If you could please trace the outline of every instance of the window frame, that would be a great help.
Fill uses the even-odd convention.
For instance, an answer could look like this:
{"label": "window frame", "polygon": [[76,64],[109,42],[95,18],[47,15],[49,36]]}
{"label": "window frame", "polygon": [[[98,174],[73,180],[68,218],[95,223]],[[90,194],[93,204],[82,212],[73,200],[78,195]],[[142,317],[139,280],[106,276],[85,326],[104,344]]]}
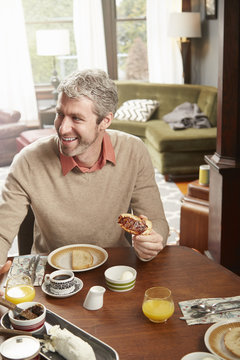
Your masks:
{"label": "window frame", "polygon": [[118,78],[118,70],[117,49],[117,22],[132,21],[146,21],[146,16],[131,18],[127,18],[123,17],[121,18],[117,18],[116,4],[116,0],[102,0],[103,17],[104,23],[105,40],[106,46],[106,51],[108,71],[109,75],[112,79],[117,80]]}

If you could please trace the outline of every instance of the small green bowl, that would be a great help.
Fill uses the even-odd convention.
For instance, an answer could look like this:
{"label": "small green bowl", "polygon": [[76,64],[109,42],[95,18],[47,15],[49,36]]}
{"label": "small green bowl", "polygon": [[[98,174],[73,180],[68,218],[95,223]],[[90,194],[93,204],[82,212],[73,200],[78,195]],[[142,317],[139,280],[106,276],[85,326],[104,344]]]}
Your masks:
{"label": "small green bowl", "polygon": [[[135,269],[131,267],[123,265],[116,265],[118,266],[114,266],[107,269],[104,274],[107,287],[111,290],[117,292],[125,292],[130,290],[134,288],[136,280],[137,273]],[[123,274],[128,275],[130,275],[124,278],[126,279],[120,279],[122,278]],[[129,276],[132,275],[131,277]]]}

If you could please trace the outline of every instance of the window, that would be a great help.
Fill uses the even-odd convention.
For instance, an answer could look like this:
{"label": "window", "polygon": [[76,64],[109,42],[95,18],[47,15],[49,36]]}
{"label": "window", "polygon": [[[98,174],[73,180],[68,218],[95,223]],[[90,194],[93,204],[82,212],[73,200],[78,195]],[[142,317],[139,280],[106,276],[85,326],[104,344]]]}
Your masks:
{"label": "window", "polygon": [[116,0],[116,28],[117,50],[118,78],[121,79],[148,80],[147,46],[146,29],[146,0]]}
{"label": "window", "polygon": [[60,78],[62,78],[76,69],[77,65],[77,61],[73,31],[73,22],[72,18],[73,0],[63,0],[59,1],[53,0],[22,0],[24,12],[27,36],[32,67],[33,76],[35,84],[48,84],[50,83],[53,70],[53,57],[49,56],[40,56],[37,54],[36,37],[36,33],[38,30],[61,29],[65,29],[69,30],[70,38],[70,54],[56,57],[56,69]]}
{"label": "window", "polygon": [[[148,80],[147,48],[146,27],[146,0],[102,0],[103,7],[105,14],[104,18],[108,57],[108,67],[109,73],[112,78],[125,79]],[[53,70],[53,58],[50,56],[41,56],[37,54],[36,37],[37,30],[62,29],[68,29],[70,36],[70,54],[62,56],[56,56],[56,70],[60,79],[69,74],[77,68],[77,60],[73,30],[73,0],[22,0],[23,5],[33,76],[36,85],[50,84]]]}

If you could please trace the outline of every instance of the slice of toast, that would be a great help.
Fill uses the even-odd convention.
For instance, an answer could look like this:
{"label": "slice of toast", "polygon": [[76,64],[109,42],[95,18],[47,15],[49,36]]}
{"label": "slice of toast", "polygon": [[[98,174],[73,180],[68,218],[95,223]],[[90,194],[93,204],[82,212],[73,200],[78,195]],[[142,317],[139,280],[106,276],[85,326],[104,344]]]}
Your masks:
{"label": "slice of toast", "polygon": [[240,327],[236,327],[228,330],[224,337],[224,343],[227,349],[235,355],[240,358]]}
{"label": "slice of toast", "polygon": [[93,264],[93,257],[90,252],[84,249],[74,249],[72,252],[72,269],[75,270],[79,270],[83,269],[88,268]]}

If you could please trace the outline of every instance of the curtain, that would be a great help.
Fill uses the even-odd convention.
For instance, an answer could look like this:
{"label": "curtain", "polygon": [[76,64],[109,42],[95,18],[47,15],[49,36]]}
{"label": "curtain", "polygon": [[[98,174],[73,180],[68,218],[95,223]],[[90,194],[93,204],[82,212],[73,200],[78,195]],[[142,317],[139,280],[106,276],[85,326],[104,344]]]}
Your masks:
{"label": "curtain", "polygon": [[0,77],[1,81],[0,94],[0,108],[4,109],[17,110],[21,112],[21,121],[25,122],[28,125],[34,125],[38,124],[38,116],[37,105],[29,53],[26,35],[23,10],[21,0],[1,0],[0,21],[0,47],[1,51],[0,64]]}
{"label": "curtain", "polygon": [[95,68],[99,68],[107,72],[107,63],[105,41],[103,18],[102,9],[102,4],[101,0],[74,0],[73,7],[73,23],[75,40],[77,53],[78,65],[79,69]]}
{"label": "curtain", "polygon": [[146,0],[147,33],[148,55],[149,82],[168,83],[178,83],[180,84],[184,82],[183,75],[183,67],[180,49],[176,39],[171,38],[167,35],[168,29],[168,17],[171,12],[181,12],[182,0],[173,0],[169,1],[163,0]]}

